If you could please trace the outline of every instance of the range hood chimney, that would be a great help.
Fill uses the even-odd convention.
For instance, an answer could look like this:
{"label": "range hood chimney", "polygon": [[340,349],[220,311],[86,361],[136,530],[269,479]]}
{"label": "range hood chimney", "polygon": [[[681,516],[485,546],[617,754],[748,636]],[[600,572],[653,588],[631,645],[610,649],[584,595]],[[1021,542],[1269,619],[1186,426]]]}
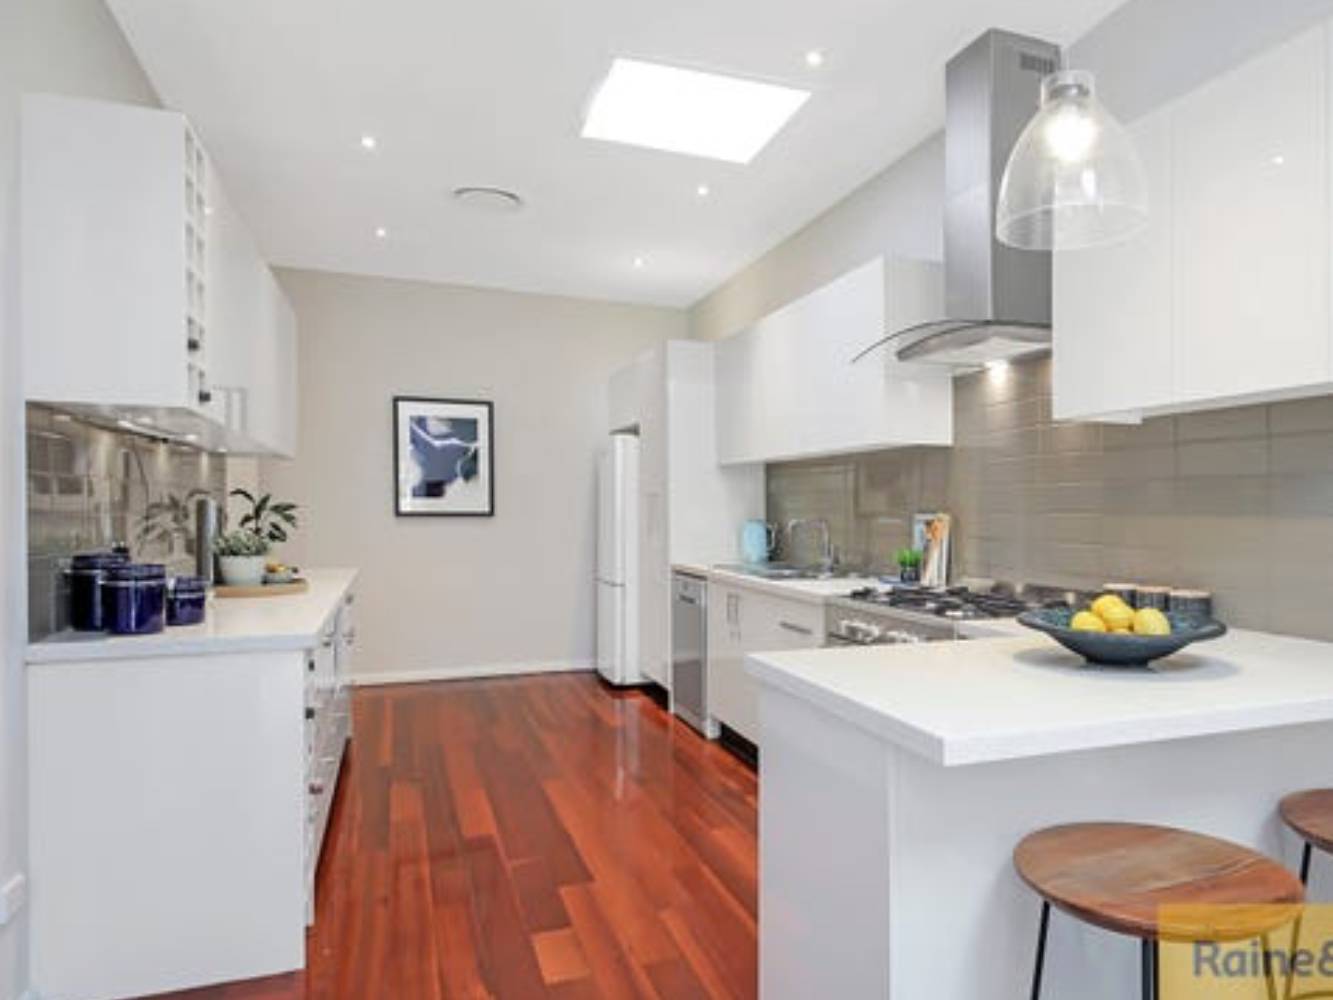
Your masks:
{"label": "range hood chimney", "polygon": [[886,337],[858,356],[858,360],[881,346],[891,346],[900,361],[937,364],[961,370],[973,370],[987,363],[1044,353],[1050,346],[1052,268],[1050,252],[1017,249],[998,242],[995,231],[996,202],[1008,155],[1038,106],[1040,79],[1059,68],[1061,56],[1058,46],[1037,39],[991,29],[950,60],[946,70],[946,175],[944,225],[946,318],[897,331],[886,331]]}

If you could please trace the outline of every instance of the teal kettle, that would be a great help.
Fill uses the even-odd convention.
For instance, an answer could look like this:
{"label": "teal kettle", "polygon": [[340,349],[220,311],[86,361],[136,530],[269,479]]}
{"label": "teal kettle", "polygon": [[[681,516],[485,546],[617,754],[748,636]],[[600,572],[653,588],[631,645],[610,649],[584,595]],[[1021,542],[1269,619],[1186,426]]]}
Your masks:
{"label": "teal kettle", "polygon": [[753,519],[745,522],[741,531],[741,552],[744,562],[752,564],[766,563],[775,544],[775,528],[763,520]]}

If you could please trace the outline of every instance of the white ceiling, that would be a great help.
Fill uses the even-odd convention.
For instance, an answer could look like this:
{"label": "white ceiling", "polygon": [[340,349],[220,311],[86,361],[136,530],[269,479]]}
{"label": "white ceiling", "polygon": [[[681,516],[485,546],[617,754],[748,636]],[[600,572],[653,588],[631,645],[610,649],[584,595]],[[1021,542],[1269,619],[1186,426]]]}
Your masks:
{"label": "white ceiling", "polygon": [[[188,114],[218,164],[227,190],[272,262],[291,266],[681,306],[689,305],[934,131],[943,121],[943,65],[947,58],[987,27],[1003,27],[1068,44],[1120,4],[1110,0],[572,0],[107,0],[165,104]],[[581,139],[582,108],[617,54],[812,88],[814,97],[748,167]],[[461,185],[493,185],[518,190],[528,205],[513,216],[478,213],[453,204],[448,192]],[[815,47],[826,52],[823,68],[807,68],[803,54]],[[379,141],[373,154],[359,144],[367,132]],[[712,189],[706,200],[695,193],[701,182]]]}

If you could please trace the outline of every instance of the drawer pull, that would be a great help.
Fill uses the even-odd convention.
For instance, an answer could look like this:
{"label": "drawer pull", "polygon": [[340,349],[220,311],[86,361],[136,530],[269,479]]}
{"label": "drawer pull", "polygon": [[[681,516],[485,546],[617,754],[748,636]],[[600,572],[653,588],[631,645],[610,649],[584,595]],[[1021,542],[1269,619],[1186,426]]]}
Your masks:
{"label": "drawer pull", "polygon": [[305,707],[305,718],[307,721],[314,720],[316,716],[316,709],[313,707]]}
{"label": "drawer pull", "polygon": [[308,659],[307,664],[307,668],[309,672],[315,672],[316,668],[316,662],[313,657]]}
{"label": "drawer pull", "polygon": [[805,636],[812,636],[814,630],[794,623],[784,621],[779,622],[781,629]]}
{"label": "drawer pull", "polygon": [[321,795],[325,792],[325,787],[322,781],[311,781],[308,786],[309,793],[313,795]]}
{"label": "drawer pull", "polygon": [[345,604],[350,606],[354,603],[355,599],[355,593],[347,593],[345,600]]}

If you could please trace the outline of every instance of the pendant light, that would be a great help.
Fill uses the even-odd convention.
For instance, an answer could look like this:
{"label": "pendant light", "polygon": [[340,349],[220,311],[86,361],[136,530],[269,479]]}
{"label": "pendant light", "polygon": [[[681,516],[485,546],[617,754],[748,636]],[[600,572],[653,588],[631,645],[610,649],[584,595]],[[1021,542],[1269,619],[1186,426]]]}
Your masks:
{"label": "pendant light", "polygon": [[999,241],[1018,248],[1037,250],[1069,250],[1126,240],[1146,224],[1148,213],[1147,184],[1142,164],[1127,132],[1095,97],[1093,75],[1087,71],[1060,70],[1042,79],[1040,109],[1022,132],[1009,157],[1001,183],[996,212],[996,230]]}

